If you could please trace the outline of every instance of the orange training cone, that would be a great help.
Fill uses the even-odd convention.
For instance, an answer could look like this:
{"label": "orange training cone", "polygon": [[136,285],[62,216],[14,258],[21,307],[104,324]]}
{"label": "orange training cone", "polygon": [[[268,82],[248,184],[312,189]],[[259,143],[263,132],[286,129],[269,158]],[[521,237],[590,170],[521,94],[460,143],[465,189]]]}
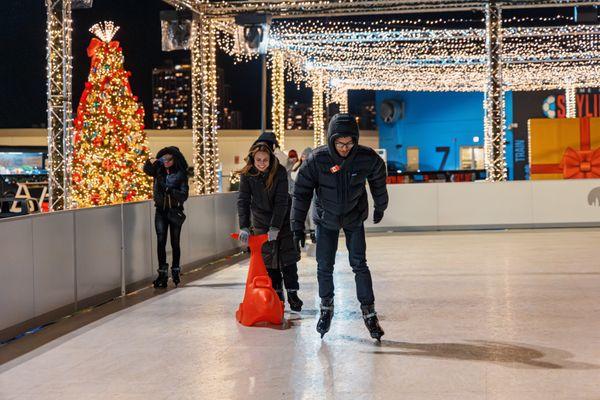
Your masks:
{"label": "orange training cone", "polygon": [[[249,238],[249,245],[251,254],[248,274],[243,302],[240,305],[236,313],[237,320],[244,326],[252,326],[261,322],[268,322],[274,324],[282,324],[284,312],[284,307],[277,294],[273,288],[271,280],[267,272],[261,252],[262,246],[267,240],[268,235],[263,235],[251,235]],[[238,234],[232,234],[233,239],[238,239]]]}

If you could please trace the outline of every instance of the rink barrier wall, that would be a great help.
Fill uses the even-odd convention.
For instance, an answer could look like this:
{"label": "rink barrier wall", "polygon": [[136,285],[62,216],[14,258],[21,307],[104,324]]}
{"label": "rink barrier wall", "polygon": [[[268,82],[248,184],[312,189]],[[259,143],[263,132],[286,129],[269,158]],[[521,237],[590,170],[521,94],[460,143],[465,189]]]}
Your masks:
{"label": "rink barrier wall", "polygon": [[[3,287],[0,291],[0,341],[88,307],[93,306],[148,285],[152,280],[158,267],[156,252],[156,236],[154,228],[154,207],[151,200],[119,205],[72,210],[10,218],[0,220],[0,269]],[[181,268],[185,271],[240,251],[238,243],[230,238],[229,234],[238,230],[235,208],[237,193],[224,193],[206,196],[191,196],[185,206],[186,220],[181,233]],[[170,244],[167,244],[168,261],[171,257]]]}
{"label": "rink barrier wall", "polygon": [[[154,208],[151,201],[17,217],[0,220],[0,270],[3,286],[0,292],[0,341],[32,328],[147,285],[152,279],[157,268]],[[571,180],[567,181],[520,181],[497,183],[439,183],[400,185],[388,185],[390,205],[382,222],[375,227],[368,218],[366,226],[369,231],[396,231],[563,227],[600,227],[600,208],[589,204],[589,198],[600,194],[600,180]],[[228,237],[228,233],[237,231],[236,192],[206,196],[192,196],[186,204],[187,220],[183,227],[181,238],[182,253],[181,264],[185,270],[239,251],[238,244]]]}
{"label": "rink barrier wall", "polygon": [[511,181],[499,183],[479,182],[451,183],[407,184],[388,185],[389,205],[382,222],[375,226],[372,222],[372,209],[366,224],[367,231],[419,231],[476,229],[544,228],[561,227],[600,227],[600,207],[590,204],[589,198],[600,195],[600,180],[584,180],[542,181]]}

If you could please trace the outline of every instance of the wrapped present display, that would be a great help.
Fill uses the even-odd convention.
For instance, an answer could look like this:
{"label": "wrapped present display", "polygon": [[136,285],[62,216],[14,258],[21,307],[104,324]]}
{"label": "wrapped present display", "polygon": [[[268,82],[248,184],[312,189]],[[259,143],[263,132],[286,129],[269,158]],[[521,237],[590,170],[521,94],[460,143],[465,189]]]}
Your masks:
{"label": "wrapped present display", "polygon": [[530,172],[531,180],[578,179],[595,179],[600,178],[600,118],[561,118],[559,119],[533,119],[529,120]]}

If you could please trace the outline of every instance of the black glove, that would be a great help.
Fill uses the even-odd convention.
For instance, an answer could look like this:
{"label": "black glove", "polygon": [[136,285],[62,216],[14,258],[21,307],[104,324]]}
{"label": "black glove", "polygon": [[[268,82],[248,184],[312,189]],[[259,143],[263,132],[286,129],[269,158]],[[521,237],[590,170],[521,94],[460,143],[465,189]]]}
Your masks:
{"label": "black glove", "polygon": [[374,224],[378,224],[383,219],[384,213],[383,211],[379,210],[374,210],[373,216],[373,220]]}
{"label": "black glove", "polygon": [[293,232],[293,241],[296,249],[299,253],[301,250],[301,248],[305,246],[306,238],[305,232],[302,230],[298,230]]}

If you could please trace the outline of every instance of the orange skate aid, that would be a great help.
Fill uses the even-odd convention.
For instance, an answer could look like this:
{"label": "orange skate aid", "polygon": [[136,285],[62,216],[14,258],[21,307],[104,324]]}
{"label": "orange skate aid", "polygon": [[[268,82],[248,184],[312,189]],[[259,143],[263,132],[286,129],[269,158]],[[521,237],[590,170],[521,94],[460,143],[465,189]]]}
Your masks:
{"label": "orange skate aid", "polygon": [[[236,313],[236,318],[238,322],[245,326],[252,326],[262,322],[266,322],[274,324],[281,324],[283,320],[284,310],[283,304],[272,286],[272,282],[267,272],[261,252],[262,246],[267,240],[268,236],[264,235],[251,235],[249,238],[249,246],[251,255],[247,280],[243,302],[240,305]],[[231,234],[232,238],[238,239],[238,234]]]}

